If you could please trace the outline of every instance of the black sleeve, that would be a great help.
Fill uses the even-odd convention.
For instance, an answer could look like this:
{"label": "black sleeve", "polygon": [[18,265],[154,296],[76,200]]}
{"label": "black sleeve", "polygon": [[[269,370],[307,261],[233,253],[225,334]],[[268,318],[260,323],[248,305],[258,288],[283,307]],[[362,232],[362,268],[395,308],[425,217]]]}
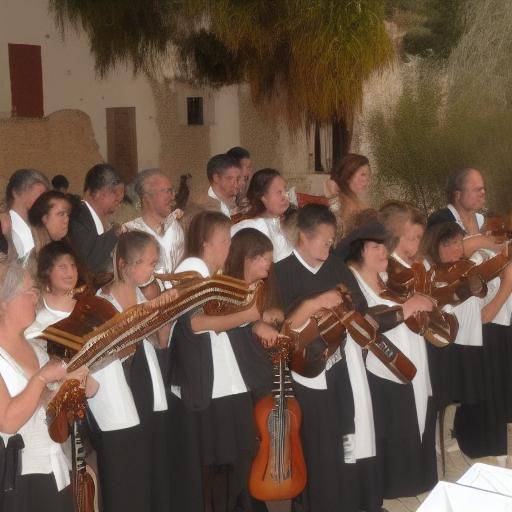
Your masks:
{"label": "black sleeve", "polygon": [[110,261],[112,252],[117,242],[117,237],[114,230],[110,229],[101,235],[98,235],[94,226],[88,226],[82,222],[82,219],[75,219],[70,222],[70,237],[73,247],[81,260],[91,272],[103,271]]}

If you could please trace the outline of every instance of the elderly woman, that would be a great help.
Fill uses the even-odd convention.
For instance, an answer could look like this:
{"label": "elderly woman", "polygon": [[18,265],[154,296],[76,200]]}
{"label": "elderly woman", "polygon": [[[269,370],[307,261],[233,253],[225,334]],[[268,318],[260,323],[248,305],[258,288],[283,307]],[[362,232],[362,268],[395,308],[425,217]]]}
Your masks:
{"label": "elderly woman", "polygon": [[44,397],[48,386],[69,377],[86,380],[87,370],[82,368],[71,374],[66,374],[65,364],[56,359],[50,359],[37,343],[26,341],[24,331],[34,320],[38,294],[28,273],[17,265],[7,265],[0,268],[0,444],[3,481],[0,490],[4,510],[13,511],[61,512],[73,510],[68,463],[60,445],[50,439],[45,419]]}

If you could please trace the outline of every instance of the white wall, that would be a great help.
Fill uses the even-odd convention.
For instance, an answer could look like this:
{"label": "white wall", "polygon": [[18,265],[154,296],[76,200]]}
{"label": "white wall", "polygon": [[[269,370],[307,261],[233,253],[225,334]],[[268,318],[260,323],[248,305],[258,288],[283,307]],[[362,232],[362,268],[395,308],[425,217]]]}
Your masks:
{"label": "white wall", "polygon": [[0,115],[10,116],[11,102],[8,55],[8,43],[40,45],[42,54],[44,109],[45,115],[61,109],[80,109],[90,116],[101,154],[106,159],[107,155],[106,138],[106,107],[136,107],[138,159],[139,168],[159,166],[160,137],[155,121],[155,107],[151,90],[148,82],[142,75],[135,78],[130,70],[118,68],[109,74],[105,80],[100,80],[96,77],[93,58],[90,52],[87,38],[83,35],[79,37],[70,29],[63,42],[59,31],[55,25],[46,0],[0,0]]}

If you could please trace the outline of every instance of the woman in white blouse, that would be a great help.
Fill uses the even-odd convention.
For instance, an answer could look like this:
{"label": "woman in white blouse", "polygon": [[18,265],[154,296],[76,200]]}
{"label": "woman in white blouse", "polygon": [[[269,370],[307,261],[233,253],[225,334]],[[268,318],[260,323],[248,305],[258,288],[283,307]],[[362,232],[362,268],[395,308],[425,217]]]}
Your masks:
{"label": "woman in white blouse", "polygon": [[37,278],[42,290],[35,320],[24,332],[27,339],[37,338],[48,326],[52,325],[69,316],[75,307],[76,302],[72,293],[77,284],[78,276],[76,257],[70,246],[64,241],[53,241],[42,248],[39,253],[38,258]]}
{"label": "woman in white blouse", "polygon": [[[100,384],[100,390],[88,403],[99,429],[98,466],[102,492],[104,512],[138,512],[142,511],[155,512],[169,510],[168,478],[166,438],[167,400],[162,376],[155,348],[152,342],[146,338],[132,356],[122,361],[118,359],[93,374]],[[159,259],[159,244],[151,234],[140,231],[132,231],[121,234],[114,252],[114,282],[98,291],[98,295],[108,300],[121,312],[146,300],[138,287],[148,282]],[[169,337],[169,328],[162,328],[158,335],[157,346],[165,348]],[[168,290],[166,293],[175,298],[178,294],[177,290]]]}
{"label": "woman in white blouse", "polygon": [[[416,366],[417,372],[411,384],[403,384],[372,352],[368,353],[366,364],[374,414],[377,454],[382,480],[384,497],[389,499],[407,496],[413,496],[431,489],[437,481],[437,469],[434,440],[435,434],[435,415],[425,341],[422,337],[412,332],[404,322],[384,333]],[[380,274],[386,271],[388,260],[387,238],[383,227],[376,222],[367,225],[357,229],[347,236],[345,258],[369,306],[397,306],[396,302],[382,298],[380,294],[385,289]],[[432,303],[428,300],[419,310],[432,310]],[[404,319],[412,313],[404,308]]]}
{"label": "woman in white blouse", "polygon": [[250,204],[249,212],[245,215],[243,220],[233,225],[231,232],[232,236],[243,228],[253,228],[262,232],[272,241],[274,262],[280,261],[290,255],[293,250],[293,235],[290,228],[283,222],[283,217],[290,205],[285,181],[277,170],[268,168],[257,171],[251,179],[247,193],[247,198]]}
{"label": "woman in white blouse", "polygon": [[[66,378],[77,378],[82,381],[87,378],[87,371],[84,367],[71,374],[66,374],[65,364],[56,359],[50,359],[37,343],[27,341],[23,332],[34,320],[38,293],[28,273],[19,266],[10,265],[0,268],[0,426],[1,450],[0,460],[4,466],[0,491],[3,502],[3,510],[11,512],[72,512],[74,508],[72,502],[69,471],[70,467],[60,445],[50,439],[46,422],[44,402],[48,386]],[[86,391],[89,395],[92,391],[90,386]],[[21,466],[17,464],[16,459],[21,460]]]}

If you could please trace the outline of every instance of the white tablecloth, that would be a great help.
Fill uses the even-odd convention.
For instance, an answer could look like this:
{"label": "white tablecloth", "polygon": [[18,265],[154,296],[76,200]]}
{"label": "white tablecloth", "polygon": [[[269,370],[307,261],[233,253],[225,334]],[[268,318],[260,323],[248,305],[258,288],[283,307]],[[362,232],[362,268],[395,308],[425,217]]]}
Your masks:
{"label": "white tablecloth", "polygon": [[484,464],[476,463],[455,483],[439,482],[424,502],[416,511],[420,512],[512,512],[512,470]]}

